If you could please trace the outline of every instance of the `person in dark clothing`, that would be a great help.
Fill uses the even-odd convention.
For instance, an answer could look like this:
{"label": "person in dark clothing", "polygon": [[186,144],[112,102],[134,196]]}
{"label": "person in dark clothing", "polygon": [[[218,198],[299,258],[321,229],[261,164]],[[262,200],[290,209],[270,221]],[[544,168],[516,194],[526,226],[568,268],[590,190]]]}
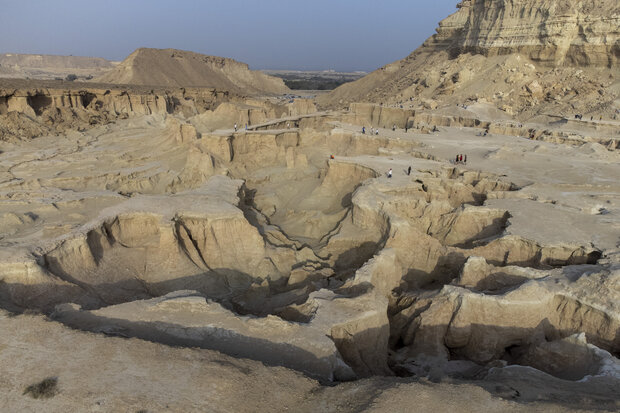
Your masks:
{"label": "person in dark clothing", "polygon": [[411,172],[411,168],[412,170],[411,166],[409,166],[407,171],[407,175],[409,176]]}
{"label": "person in dark clothing", "polygon": [[465,153],[464,158],[464,162],[466,165],[467,160],[467,156]]}
{"label": "person in dark clothing", "polygon": [[459,161],[459,156],[457,153],[455,162],[458,163]]}

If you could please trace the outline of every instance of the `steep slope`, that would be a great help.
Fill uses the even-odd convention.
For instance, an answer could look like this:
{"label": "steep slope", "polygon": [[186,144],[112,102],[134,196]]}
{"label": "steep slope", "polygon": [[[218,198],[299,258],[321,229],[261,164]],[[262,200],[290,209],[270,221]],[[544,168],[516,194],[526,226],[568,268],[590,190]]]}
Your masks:
{"label": "steep slope", "polygon": [[436,33],[408,57],[385,66],[357,81],[343,85],[329,94],[319,98],[319,103],[325,106],[336,106],[355,101],[399,103],[418,98],[432,98],[451,104],[484,99],[496,103],[498,107],[509,106],[509,112],[537,114],[531,107],[536,105],[538,112],[548,111],[548,105],[538,106],[544,102],[557,106],[550,110],[557,113],[567,110],[598,111],[602,108],[611,111],[617,95],[620,54],[620,4],[614,0],[593,0],[577,2],[565,0],[465,0],[458,4],[459,11],[440,22]]}
{"label": "steep slope", "polygon": [[228,58],[204,55],[192,52],[172,49],[161,49],[139,48],[130,55],[113,70],[100,77],[97,81],[106,83],[188,87],[213,87],[219,90],[226,90],[242,93],[256,94],[261,93],[285,93],[289,91],[281,79],[269,76],[261,72],[249,70],[248,65]]}

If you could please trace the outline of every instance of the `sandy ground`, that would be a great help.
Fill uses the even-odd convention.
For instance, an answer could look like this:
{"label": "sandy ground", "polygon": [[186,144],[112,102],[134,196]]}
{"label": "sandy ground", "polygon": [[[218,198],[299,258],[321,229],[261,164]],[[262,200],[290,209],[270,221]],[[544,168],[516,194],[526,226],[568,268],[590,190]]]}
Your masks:
{"label": "sandy ground", "polygon": [[[536,397],[550,397],[533,392],[528,403],[516,403],[511,400],[516,389],[522,390],[533,387],[531,383],[520,383],[516,380],[493,384],[437,383],[390,378],[375,378],[326,388],[300,374],[284,368],[267,367],[258,362],[230,357],[208,350],[170,347],[135,339],[124,339],[74,331],[38,316],[9,316],[4,312],[0,317],[0,324],[4,333],[0,338],[0,359],[4,373],[0,383],[0,399],[5,411],[35,412],[39,411],[54,412],[78,411],[89,412],[197,412],[201,411],[218,412],[280,412],[285,411],[308,412],[320,411],[327,412],[408,412],[415,406],[416,411],[429,412],[451,408],[469,412],[477,411],[538,412],[583,411],[559,400],[560,405],[536,401]],[[35,399],[23,394],[26,387],[49,377],[57,378],[56,394],[50,398]],[[608,404],[600,405],[603,411],[610,411],[614,408]]]}

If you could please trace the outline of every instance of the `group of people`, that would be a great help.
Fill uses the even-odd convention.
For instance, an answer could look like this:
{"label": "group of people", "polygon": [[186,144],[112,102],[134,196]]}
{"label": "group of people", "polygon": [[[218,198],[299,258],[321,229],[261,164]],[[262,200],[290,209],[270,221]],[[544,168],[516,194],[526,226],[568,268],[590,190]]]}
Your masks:
{"label": "group of people", "polygon": [[461,163],[466,164],[467,162],[467,155],[465,154],[466,155],[461,154],[457,154],[455,159],[455,163]]}
{"label": "group of people", "polygon": [[[370,130],[370,134],[373,135],[378,135],[379,133],[379,129],[377,128],[375,129],[371,127]],[[362,128],[362,134],[366,134],[366,129],[364,125]],[[393,125],[392,130],[395,131],[396,131],[397,128],[396,125]],[[408,127],[406,125],[404,129],[406,133],[408,131]]]}
{"label": "group of people", "polygon": [[[574,117],[575,119],[582,120],[583,116],[582,114],[575,114]],[[620,112],[617,108],[616,110],[616,114],[615,116],[614,114],[614,119],[616,119],[616,116]],[[603,115],[599,116],[599,121],[602,121],[603,119]],[[592,121],[594,120],[594,116],[591,116],[590,119],[590,121]]]}
{"label": "group of people", "polygon": [[[371,135],[378,135],[379,133],[378,127],[377,129],[375,129],[371,127],[370,132]],[[366,133],[366,129],[364,125],[362,128],[362,134],[364,134]]]}

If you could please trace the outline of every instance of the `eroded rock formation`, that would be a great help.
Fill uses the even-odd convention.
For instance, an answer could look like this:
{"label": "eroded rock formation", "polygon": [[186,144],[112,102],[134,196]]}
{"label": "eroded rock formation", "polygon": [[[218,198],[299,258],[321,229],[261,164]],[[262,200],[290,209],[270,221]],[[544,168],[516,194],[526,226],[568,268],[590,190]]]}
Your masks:
{"label": "eroded rock formation", "polygon": [[620,38],[620,11],[616,2],[605,0],[597,0],[582,2],[575,2],[563,0],[531,1],[524,0],[465,0],[458,4],[459,11],[439,23],[437,34],[427,41],[426,46],[440,49],[445,48],[449,50],[452,56],[468,53],[481,54],[488,56],[517,53],[535,62],[555,67],[559,65],[612,67],[617,66],[620,58],[620,51],[618,42]]}
{"label": "eroded rock formation", "polygon": [[[529,199],[518,185],[494,174],[443,164],[416,142],[351,131],[322,114],[297,116],[236,131],[211,130],[216,119],[206,111],[185,120],[174,116],[176,112],[137,114],[121,122],[151,131],[148,155],[141,140],[105,131],[107,145],[65,154],[64,161],[76,165],[106,156],[104,148],[122,145],[127,149],[95,177],[63,174],[51,177],[37,176],[30,167],[15,164],[3,186],[7,202],[40,191],[28,214],[5,213],[2,220],[10,237],[5,243],[0,290],[5,307],[17,312],[33,308],[75,328],[178,345],[202,347],[292,368],[325,382],[392,374],[486,375],[497,363],[530,365],[562,378],[580,379],[589,374],[599,374],[616,361],[604,351],[617,354],[618,312],[612,296],[617,270],[596,264],[603,252],[588,242],[556,242],[510,233],[512,212],[485,204],[489,200]],[[343,119],[380,123],[410,121],[411,113],[362,107],[358,114],[343,114]],[[387,179],[383,175],[384,159],[405,154],[420,164],[411,174]],[[73,227],[54,226],[59,217],[49,208],[80,211],[96,202],[95,215],[80,215]],[[52,187],[84,193],[79,199],[52,202],[46,194]],[[577,361],[573,370],[548,361],[559,356],[565,347]],[[35,152],[31,160],[47,176],[56,162]],[[31,232],[43,221],[50,222],[42,238]],[[264,106],[283,115],[287,108]],[[232,113],[240,106],[226,103]]]}
{"label": "eroded rock formation", "polygon": [[[353,102],[343,111],[317,112],[312,99],[250,98],[217,89],[63,84],[8,85],[0,95],[0,324],[7,332],[0,342],[0,359],[17,359],[63,379],[78,375],[41,358],[79,360],[104,375],[116,364],[131,372],[131,382],[193,363],[177,376],[199,378],[189,386],[155,376],[177,392],[211,383],[205,397],[184,393],[190,410],[215,394],[218,399],[210,409],[236,410],[227,389],[199,374],[207,363],[213,380],[247,378],[266,383],[284,377],[270,392],[296,398],[296,410],[362,410],[371,405],[393,411],[420,390],[412,382],[434,390],[458,384],[453,397],[462,408],[462,392],[554,406],[561,400],[571,407],[616,409],[620,370],[619,162],[617,122],[547,113],[527,122],[523,118],[551,108],[609,108],[615,92],[591,76],[615,74],[601,56],[615,61],[612,29],[604,39],[600,34],[614,17],[587,8],[604,2],[522,1],[463,1],[460,11],[443,22],[437,34],[411,56],[325,98],[377,102]],[[130,73],[164,52],[182,61],[153,73],[153,80],[173,70],[219,65],[225,75],[247,73],[247,67],[185,52],[140,50],[120,68]],[[132,386],[119,390],[115,375],[105,390],[133,400]],[[157,409],[169,408],[167,398],[142,398]],[[484,407],[513,408],[516,404],[494,404],[485,399]],[[75,401],[65,396],[58,405],[74,407]],[[148,352],[137,367],[136,349]],[[572,27],[581,35],[559,38]],[[59,335],[74,343],[56,346]],[[551,81],[577,79],[560,87]],[[101,353],[105,366],[89,357]],[[76,388],[68,379],[60,391]],[[12,372],[22,366],[4,361]]]}

